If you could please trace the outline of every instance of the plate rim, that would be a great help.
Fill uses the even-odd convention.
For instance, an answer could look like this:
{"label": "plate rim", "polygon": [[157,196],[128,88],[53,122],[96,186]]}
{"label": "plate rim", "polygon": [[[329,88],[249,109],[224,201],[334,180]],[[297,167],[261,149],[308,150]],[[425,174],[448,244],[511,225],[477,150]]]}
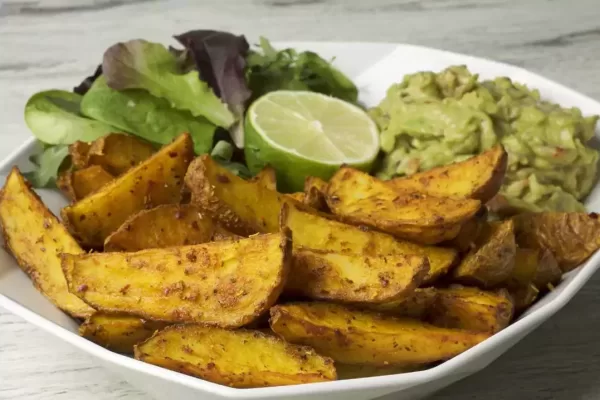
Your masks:
{"label": "plate rim", "polygon": [[[452,376],[461,368],[496,348],[502,348],[504,352],[515,343],[509,343],[511,337],[518,337],[528,330],[533,330],[567,304],[600,267],[600,252],[596,252],[589,260],[568,274],[575,277],[562,288],[561,293],[549,302],[514,322],[506,328],[466,351],[436,366],[426,370],[399,374],[285,386],[243,389],[232,388],[190,376],[136,360],[131,357],[112,352],[47,319],[0,292],[0,306],[47,332],[87,353],[103,360],[140,373],[167,380],[175,384],[183,385],[191,389],[229,398],[244,399],[267,399],[298,395],[312,395],[330,392],[344,393],[357,390],[394,388],[400,386],[408,388],[431,381],[442,376]],[[276,44],[292,43],[307,46],[314,44],[337,46],[359,45],[366,46],[390,46],[391,51],[368,67],[354,79],[358,86],[362,76],[366,75],[395,52],[409,48],[463,58],[465,61],[482,62],[510,71],[529,74],[560,91],[595,105],[600,109],[600,102],[567,86],[521,67],[481,57],[424,46],[410,44],[389,42],[340,41],[290,41],[275,41]],[[35,142],[35,137],[31,136],[0,162],[0,172],[7,171],[18,158],[30,152]]]}

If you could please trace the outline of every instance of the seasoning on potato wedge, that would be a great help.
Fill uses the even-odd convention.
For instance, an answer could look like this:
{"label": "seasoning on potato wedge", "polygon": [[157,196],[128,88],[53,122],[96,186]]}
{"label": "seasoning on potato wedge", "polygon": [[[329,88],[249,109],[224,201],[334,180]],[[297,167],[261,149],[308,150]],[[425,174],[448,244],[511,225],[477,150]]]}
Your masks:
{"label": "seasoning on potato wedge", "polygon": [[497,145],[484,152],[461,162],[435,168],[405,177],[391,179],[385,183],[390,187],[398,190],[419,192],[439,197],[469,198],[479,200],[484,203],[493,198],[499,190],[503,182],[507,165],[507,153],[501,145]]}
{"label": "seasoning on potato wedge", "polygon": [[341,305],[315,302],[316,303],[293,303],[274,306],[270,311],[271,315],[270,324],[274,332],[289,342],[313,347],[319,353],[328,356],[341,363],[382,366],[420,364],[448,359],[468,349],[489,337],[490,333],[474,332],[436,327],[420,321],[406,318],[398,319],[352,309]]}
{"label": "seasoning on potato wedge", "polygon": [[277,232],[279,228],[278,220],[282,204],[286,202],[294,202],[294,200],[273,190],[269,189],[262,183],[258,181],[247,181],[233,174],[218,164],[208,155],[202,155],[192,162],[185,177],[186,184],[192,194],[192,203],[212,217],[218,223],[230,231],[239,235],[246,236],[258,232]]}
{"label": "seasoning on potato wedge", "polygon": [[419,319],[424,318],[429,310],[433,305],[437,297],[437,293],[438,289],[430,287],[428,288],[417,288],[407,297],[396,300],[374,304],[354,304],[358,307],[398,317],[407,317]]}
{"label": "seasoning on potato wedge", "polygon": [[155,151],[154,147],[149,143],[135,136],[118,133],[113,133],[97,139],[91,144],[87,153],[88,160],[87,161],[88,165],[97,165],[102,167],[112,175],[118,176],[152,156]]}
{"label": "seasoning on potato wedge", "polygon": [[507,291],[503,290],[492,292],[470,287],[464,287],[456,285],[445,289],[438,289],[436,300],[429,310],[427,320],[434,325],[443,327],[495,333],[505,328],[510,323],[514,309],[511,299]]}
{"label": "seasoning on potato wedge", "polygon": [[568,272],[581,264],[600,248],[600,221],[597,214],[554,212],[543,212],[541,213],[526,213],[513,217],[517,242],[521,247],[536,248],[544,248],[551,251],[563,272]]}
{"label": "seasoning on potato wedge", "polygon": [[327,187],[328,183],[318,177],[310,176],[305,179],[304,190],[304,196],[303,203],[319,211],[324,212],[328,212],[330,211],[326,201],[325,194]]}
{"label": "seasoning on potato wedge", "polygon": [[246,388],[288,385],[336,380],[336,373],[332,359],[317,354],[312,348],[287,343],[275,336],[249,330],[231,330],[195,325],[177,325],[162,329],[145,342],[135,347],[135,358],[142,361],[220,384],[238,388]]}
{"label": "seasoning on potato wedge", "polygon": [[513,272],[516,249],[514,234],[514,223],[510,220],[488,224],[484,232],[478,240],[477,247],[469,252],[458,266],[453,270],[453,278],[457,281],[467,284],[472,284],[484,287],[493,287],[507,280]]}
{"label": "seasoning on potato wedge", "polygon": [[75,202],[80,200],[97,191],[106,184],[114,179],[114,177],[100,166],[94,165],[80,170],[66,171],[59,176],[57,180],[57,186],[70,201]]}
{"label": "seasoning on potato wedge", "polygon": [[63,266],[70,291],[99,310],[111,313],[124,313],[154,320],[173,322],[194,322],[232,328],[244,325],[254,320],[275,303],[284,286],[291,259],[291,239],[288,231],[283,233],[262,235],[236,241],[222,241],[189,246],[142,250],[134,253],[117,253],[63,254]]}
{"label": "seasoning on potato wedge", "polygon": [[162,322],[146,320],[133,316],[118,314],[109,314],[101,312],[96,312],[88,317],[85,321],[79,328],[79,334],[89,340],[101,346],[119,353],[126,354],[133,354],[134,346],[152,336],[156,330],[164,328],[167,324]]}
{"label": "seasoning on potato wedge", "polygon": [[114,232],[105,240],[104,251],[127,251],[131,252],[145,249],[198,244],[209,242],[214,238],[216,228],[211,218],[201,214],[197,208],[191,205],[167,204],[148,210],[140,211],[130,217]]}
{"label": "seasoning on potato wedge", "polygon": [[74,254],[84,253],[82,249],[53,214],[46,207],[39,198],[30,188],[18,169],[14,167],[7,178],[5,185],[0,193],[0,223],[7,249],[12,253],[20,267],[30,278],[37,289],[47,297],[60,309],[75,317],[83,318],[93,313],[94,309],[69,292],[65,278],[63,274],[59,252],[68,252]]}
{"label": "seasoning on potato wedge", "polygon": [[276,176],[275,171],[271,166],[267,166],[260,170],[257,175],[252,178],[251,181],[260,183],[266,188],[273,191],[277,191]]}
{"label": "seasoning on potato wedge", "polygon": [[89,143],[81,141],[76,141],[69,146],[69,154],[71,158],[71,162],[73,166],[77,169],[82,169],[88,167],[88,153],[91,145]]}
{"label": "seasoning on potato wedge", "polygon": [[181,198],[181,189],[185,173],[193,155],[193,144],[188,134],[183,134],[167,145],[150,158],[104,186],[100,190],[72,205],[63,208],[61,213],[63,221],[74,236],[85,246],[96,248],[102,247],[106,238],[114,231],[131,215],[141,210],[164,204],[177,203]]}
{"label": "seasoning on potato wedge", "polygon": [[457,258],[457,251],[453,249],[421,245],[397,239],[389,235],[360,227],[347,224],[304,210],[296,205],[287,204],[282,207],[281,218],[281,226],[291,230],[294,238],[293,243],[295,249],[306,248],[335,252],[345,254],[355,254],[372,256],[391,255],[413,255],[426,256],[429,260],[430,270],[422,284],[430,283],[442,275],[446,274]]}
{"label": "seasoning on potato wedge", "polygon": [[286,285],[286,292],[297,294],[313,299],[330,300],[341,302],[353,302],[376,303],[395,300],[409,296],[423,281],[429,271],[429,262],[426,257],[413,255],[403,256],[398,255],[376,256],[348,254],[307,249],[299,249],[294,252],[290,276]]}
{"label": "seasoning on potato wedge", "polygon": [[455,238],[460,230],[460,225],[468,220],[478,212],[481,204],[478,200],[466,199],[458,199],[434,197],[414,191],[403,191],[391,188],[384,182],[361,171],[347,167],[343,167],[334,174],[329,183],[326,196],[327,203],[332,212],[355,224],[362,224],[391,234],[400,238],[426,244],[434,244]]}

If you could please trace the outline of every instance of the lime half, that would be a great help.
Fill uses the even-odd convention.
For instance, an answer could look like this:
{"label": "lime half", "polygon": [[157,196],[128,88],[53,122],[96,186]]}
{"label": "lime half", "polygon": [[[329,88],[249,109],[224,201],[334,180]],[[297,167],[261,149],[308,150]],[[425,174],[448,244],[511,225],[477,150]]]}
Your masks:
{"label": "lime half", "polygon": [[376,125],[362,109],[348,102],[321,94],[307,91],[275,91],[262,96],[253,103],[248,110],[245,122],[245,156],[250,171],[255,174],[267,164],[276,169],[278,189],[289,192],[302,190],[306,176],[316,176],[328,180],[343,163],[366,171],[370,170],[379,150],[379,135]]}

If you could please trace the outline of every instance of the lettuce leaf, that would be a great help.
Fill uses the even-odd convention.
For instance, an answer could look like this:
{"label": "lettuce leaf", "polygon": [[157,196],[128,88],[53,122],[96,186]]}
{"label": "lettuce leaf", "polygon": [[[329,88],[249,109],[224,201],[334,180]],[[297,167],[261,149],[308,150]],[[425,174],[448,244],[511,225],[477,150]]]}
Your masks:
{"label": "lettuce leaf", "polygon": [[216,126],[202,117],[195,117],[188,111],[171,107],[167,100],[153,96],[145,90],[135,89],[130,89],[119,91],[109,88],[103,75],[94,82],[89,91],[85,94],[81,103],[82,113],[89,117],[112,125],[154,143],[163,145],[169,143],[181,133],[188,132],[192,138],[196,154],[208,153],[212,149],[213,137]]}
{"label": "lettuce leaf", "polygon": [[58,174],[61,168],[66,161],[69,154],[69,149],[67,145],[56,145],[44,146],[42,145],[39,151],[30,156],[30,161],[34,166],[34,170],[24,173],[25,178],[31,183],[33,187],[38,188],[55,187]]}
{"label": "lettuce leaf", "polygon": [[290,48],[277,51],[266,38],[260,37],[259,49],[251,51],[247,58],[247,67],[246,78],[254,100],[267,92],[278,90],[305,90],[317,92],[336,97],[349,102],[356,103],[359,92],[353,82],[329,62],[313,52],[305,51],[300,53]]}
{"label": "lettuce leaf", "polygon": [[78,140],[89,142],[113,132],[119,132],[116,128],[106,123],[87,118],[80,113],[80,105],[83,97],[75,93],[59,90],[49,90],[34,94],[28,101],[25,107],[24,115],[26,124],[37,139],[46,144],[70,144]]}
{"label": "lettuce leaf", "polygon": [[123,43],[118,43],[110,47],[104,54],[102,68],[107,83],[110,88],[118,90],[133,89],[143,89],[155,96],[168,100],[173,107],[189,111],[196,117],[204,117],[216,125],[226,128],[230,127],[235,121],[235,117],[228,108],[215,94],[209,85],[200,79],[198,71],[191,71],[183,73],[177,57],[161,44],[149,42],[144,40],[133,40]]}
{"label": "lettuce leaf", "polygon": [[[251,93],[245,80],[246,56],[250,47],[244,36],[237,36],[231,33],[211,30],[194,30],[175,36],[175,39],[184,46],[184,52],[179,54],[183,59],[184,68],[189,68],[192,63],[199,72],[200,76],[229,107],[237,121],[242,121],[246,105]],[[239,123],[230,128],[230,134],[237,147],[243,147],[243,124]]]}

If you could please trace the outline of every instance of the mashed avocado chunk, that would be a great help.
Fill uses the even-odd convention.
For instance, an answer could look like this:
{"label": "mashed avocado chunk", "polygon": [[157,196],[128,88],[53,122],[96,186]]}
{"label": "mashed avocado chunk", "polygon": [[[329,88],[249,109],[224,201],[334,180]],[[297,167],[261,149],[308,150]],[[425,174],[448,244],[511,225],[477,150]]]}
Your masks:
{"label": "mashed avocado chunk", "polygon": [[541,100],[538,90],[532,90],[505,77],[501,77],[488,81],[481,81],[464,66],[452,66],[439,73],[421,72],[405,76],[403,81],[390,87],[380,105],[368,111],[381,130],[381,147],[385,155],[376,176],[385,179],[407,175],[463,160],[484,151],[500,141],[509,154],[507,176],[501,192],[513,206],[533,211],[551,210],[564,211],[585,211],[581,201],[590,191],[595,181],[599,153],[586,144],[594,135],[598,116],[584,117],[578,108],[563,108],[556,104]]}

